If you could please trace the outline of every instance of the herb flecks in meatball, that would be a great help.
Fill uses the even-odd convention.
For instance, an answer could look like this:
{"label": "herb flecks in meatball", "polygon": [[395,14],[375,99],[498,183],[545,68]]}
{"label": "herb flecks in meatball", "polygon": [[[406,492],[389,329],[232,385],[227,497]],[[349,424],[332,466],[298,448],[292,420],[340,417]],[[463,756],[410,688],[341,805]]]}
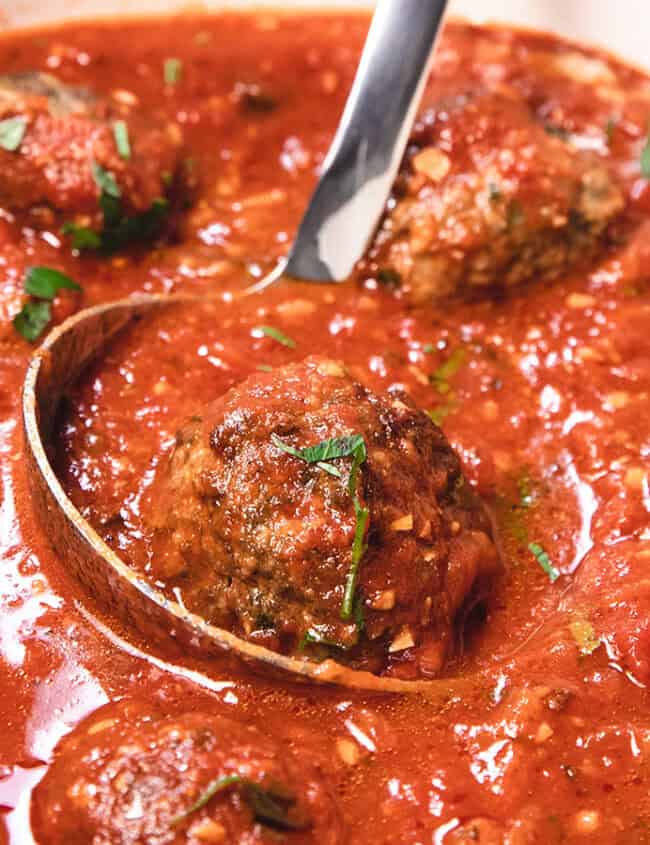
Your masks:
{"label": "herb flecks in meatball", "polygon": [[377,672],[436,674],[451,649],[454,615],[479,578],[494,570],[496,558],[482,508],[463,481],[459,461],[441,431],[403,395],[376,395],[351,378],[340,363],[312,356],[303,362],[251,377],[192,418],[179,432],[171,456],[159,463],[142,508],[150,574],[181,596],[186,605],[214,623],[286,653],[335,653],[338,658]]}
{"label": "herb flecks in meatball", "polygon": [[312,749],[293,750],[291,744],[248,725],[208,711],[164,713],[146,701],[129,701],[101,708],[60,743],[48,773],[35,791],[32,803],[32,824],[37,841],[43,845],[102,843],[106,845],[206,843],[237,845],[268,845],[281,839],[287,843],[336,845],[343,840],[343,826],[333,790]]}
{"label": "herb flecks in meatball", "polygon": [[[12,212],[27,212],[31,224],[51,225],[67,221],[69,234],[76,235],[78,247],[99,246],[91,234],[106,228],[115,228],[120,220],[158,212],[179,161],[181,138],[178,126],[163,123],[141,112],[137,102],[96,97],[88,92],[66,86],[48,74],[27,73],[0,78],[0,126],[13,131],[3,133],[0,139],[0,204]],[[131,222],[129,227],[137,229],[137,223]]]}
{"label": "herb flecks in meatball", "polygon": [[454,295],[471,295],[487,288],[509,288],[528,280],[553,276],[590,255],[610,220],[623,209],[623,197],[603,161],[595,153],[579,150],[538,123],[523,100],[505,93],[464,96],[423,115],[416,125],[389,211],[366,261],[361,264],[362,273],[374,273],[380,282],[401,286],[406,296],[418,302]]}

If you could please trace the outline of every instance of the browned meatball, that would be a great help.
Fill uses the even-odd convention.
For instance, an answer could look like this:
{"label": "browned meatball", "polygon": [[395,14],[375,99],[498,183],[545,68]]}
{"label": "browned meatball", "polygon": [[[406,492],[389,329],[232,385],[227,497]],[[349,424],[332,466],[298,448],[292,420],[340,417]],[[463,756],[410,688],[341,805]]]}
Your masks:
{"label": "browned meatball", "polygon": [[441,430],[403,396],[378,396],[353,380],[341,364],[313,356],[303,362],[251,377],[217,400],[179,430],[171,457],[161,462],[142,505],[150,574],[181,594],[186,605],[218,625],[254,638],[281,652],[334,653],[337,658],[377,672],[388,671],[406,676],[438,672],[450,648],[454,614],[479,577],[494,570],[496,558],[482,508],[464,483],[459,462]]}
{"label": "browned meatball", "polygon": [[514,96],[496,93],[460,97],[434,111],[425,113],[415,128],[393,201],[362,270],[399,285],[410,298],[417,302],[458,294],[473,294],[487,287],[508,288],[527,280],[557,274],[585,256],[589,256],[607,224],[624,207],[622,194],[597,154],[578,150],[537,123],[524,102]]}
{"label": "browned meatball", "polygon": [[165,715],[145,701],[107,706],[96,712],[58,745],[51,768],[33,793],[31,818],[34,835],[39,845],[168,845],[271,845],[280,841],[300,845],[335,845],[343,841],[343,824],[332,789],[307,748],[299,759],[291,746],[240,722],[205,712],[187,712],[176,715]]}
{"label": "browned meatball", "polygon": [[[16,149],[0,148],[0,204],[12,211],[29,210],[49,223],[52,210],[64,213],[66,220],[75,215],[84,217],[83,224],[100,228],[103,221],[99,201],[101,190],[97,174],[102,171],[112,174],[124,214],[135,214],[147,211],[157,199],[164,196],[170,179],[176,169],[180,153],[180,134],[178,128],[161,124],[130,105],[97,98],[84,91],[67,87],[48,74],[29,73],[0,78],[0,121],[17,121],[22,128],[9,145]],[[119,149],[115,126],[116,121],[122,121],[117,130],[122,133]]]}

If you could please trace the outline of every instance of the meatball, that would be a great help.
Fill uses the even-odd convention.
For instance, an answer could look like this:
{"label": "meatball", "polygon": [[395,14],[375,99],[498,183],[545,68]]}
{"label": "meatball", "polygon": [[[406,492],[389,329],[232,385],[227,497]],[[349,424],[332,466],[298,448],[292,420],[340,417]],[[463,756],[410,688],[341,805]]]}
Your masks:
{"label": "meatball", "polygon": [[623,208],[623,197],[602,161],[593,153],[581,151],[537,124],[524,101],[502,93],[460,96],[448,105],[425,113],[416,126],[392,203],[362,271],[375,273],[379,279],[398,284],[415,303],[453,295],[474,294],[487,287],[508,288],[533,278],[553,276],[591,253],[608,222]]}
{"label": "meatball", "polygon": [[67,87],[48,74],[27,73],[0,78],[0,119],[18,132],[0,150],[0,204],[12,211],[31,211],[34,221],[41,217],[49,224],[53,220],[52,210],[68,215],[85,216],[84,223],[99,230],[104,222],[99,200],[107,185],[112,199],[119,198],[122,212],[126,214],[144,213],[165,194],[167,185],[178,164],[180,153],[180,134],[177,127],[159,123],[128,103],[119,103],[95,97],[84,90]]}
{"label": "meatball", "polygon": [[356,667],[408,677],[438,673],[451,649],[454,615],[478,580],[495,570],[496,556],[482,507],[464,482],[458,459],[441,430],[403,395],[378,396],[351,378],[340,363],[312,356],[302,362],[248,378],[191,419],[179,430],[171,456],[159,462],[141,507],[150,574],[209,621],[285,653],[331,654]]}
{"label": "meatball", "polygon": [[194,845],[251,845],[277,842],[281,833],[284,843],[334,845],[343,841],[343,823],[328,779],[313,760],[313,752],[298,757],[290,745],[237,721],[207,712],[162,713],[149,703],[137,701],[102,707],[59,744],[50,768],[33,793],[31,819],[35,840],[42,845],[167,845],[183,843]]}

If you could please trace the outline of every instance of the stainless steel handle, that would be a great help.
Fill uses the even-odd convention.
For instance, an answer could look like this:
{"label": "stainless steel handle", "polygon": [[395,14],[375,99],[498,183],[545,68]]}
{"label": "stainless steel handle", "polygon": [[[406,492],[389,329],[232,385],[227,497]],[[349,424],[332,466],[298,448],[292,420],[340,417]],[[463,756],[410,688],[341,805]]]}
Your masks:
{"label": "stainless steel handle", "polygon": [[428,74],[436,38],[447,0],[379,0],[364,48],[359,67],[336,134],[323,166],[321,177],[302,221],[283,273],[296,278],[320,282],[340,281],[348,277],[373,235],[396,176]]}

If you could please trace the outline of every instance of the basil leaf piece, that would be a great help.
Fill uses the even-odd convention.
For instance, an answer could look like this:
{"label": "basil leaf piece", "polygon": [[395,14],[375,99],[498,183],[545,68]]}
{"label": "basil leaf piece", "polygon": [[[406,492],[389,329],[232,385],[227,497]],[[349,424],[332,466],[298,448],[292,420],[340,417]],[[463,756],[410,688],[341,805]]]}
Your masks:
{"label": "basil leaf piece", "polygon": [[122,159],[128,160],[131,156],[131,149],[128,131],[128,126],[124,120],[118,120],[113,123],[113,133],[118,153]]}
{"label": "basil leaf piece", "polygon": [[310,826],[310,820],[295,811],[296,798],[279,785],[272,785],[267,788],[238,774],[234,774],[221,777],[213,781],[192,805],[185,811],[173,817],[169,822],[172,827],[184,821],[190,816],[207,805],[212,798],[232,786],[240,788],[242,797],[250,808],[256,821],[268,826],[282,830],[301,830]]}
{"label": "basil leaf piece", "polygon": [[225,776],[212,781],[206,789],[188,809],[170,819],[170,825],[174,826],[178,824],[194,813],[203,808],[215,795],[233,785],[242,783],[245,779],[236,774]]}
{"label": "basil leaf piece", "polygon": [[164,61],[163,72],[164,80],[167,85],[175,85],[180,81],[182,76],[183,64],[181,60],[177,58],[169,58]]}
{"label": "basil leaf piece", "polygon": [[[91,161],[91,171],[95,182],[102,194],[118,200],[121,196],[121,192],[113,174],[94,161]],[[101,196],[100,203],[101,205]]]}
{"label": "basil leaf piece", "polygon": [[306,646],[312,644],[322,645],[328,648],[334,648],[344,650],[348,650],[349,646],[346,644],[339,641],[330,639],[321,633],[315,628],[309,628],[304,634],[301,639],[298,647],[300,651],[304,651]]}
{"label": "basil leaf piece", "polygon": [[329,461],[339,458],[352,456],[360,446],[365,447],[362,435],[355,435],[326,439],[315,445],[297,449],[284,442],[276,435],[272,433],[271,438],[274,445],[287,453],[308,463],[317,463]]}
{"label": "basil leaf piece", "polygon": [[531,542],[528,546],[529,551],[532,553],[542,568],[547,574],[551,583],[555,582],[559,577],[561,573],[556,568],[553,564],[548,554],[541,545],[535,542]]}
{"label": "basil leaf piece", "polygon": [[458,372],[465,362],[466,358],[466,351],[463,347],[459,347],[451,353],[448,359],[429,376],[429,380],[439,393],[444,395],[450,391],[449,379],[453,377]]}
{"label": "basil leaf piece", "polygon": [[650,180],[650,134],[649,134],[642,149],[640,159],[640,165],[641,173],[645,179]]}
{"label": "basil leaf piece", "polygon": [[72,222],[68,222],[62,225],[61,232],[65,235],[70,236],[73,249],[81,251],[82,250],[91,249],[93,250],[101,248],[101,236],[96,232],[88,227],[79,225]]}
{"label": "basil leaf piece", "polygon": [[30,267],[26,275],[24,286],[24,290],[31,295],[42,299],[53,300],[60,289],[69,289],[81,292],[82,288],[75,282],[63,273],[54,269],[42,266]]}
{"label": "basil leaf piece", "polygon": [[23,306],[21,310],[14,318],[12,322],[14,327],[19,334],[29,342],[33,342],[38,339],[49,323],[51,319],[51,306],[49,301],[28,301]]}
{"label": "basil leaf piece", "polygon": [[253,330],[261,332],[265,336],[272,338],[284,346],[292,349],[296,347],[296,341],[291,338],[279,330],[271,326],[258,326]]}
{"label": "basil leaf piece", "polygon": [[27,118],[20,116],[9,118],[0,121],[0,147],[5,150],[10,152],[14,152],[18,150],[23,140],[27,126]]}

